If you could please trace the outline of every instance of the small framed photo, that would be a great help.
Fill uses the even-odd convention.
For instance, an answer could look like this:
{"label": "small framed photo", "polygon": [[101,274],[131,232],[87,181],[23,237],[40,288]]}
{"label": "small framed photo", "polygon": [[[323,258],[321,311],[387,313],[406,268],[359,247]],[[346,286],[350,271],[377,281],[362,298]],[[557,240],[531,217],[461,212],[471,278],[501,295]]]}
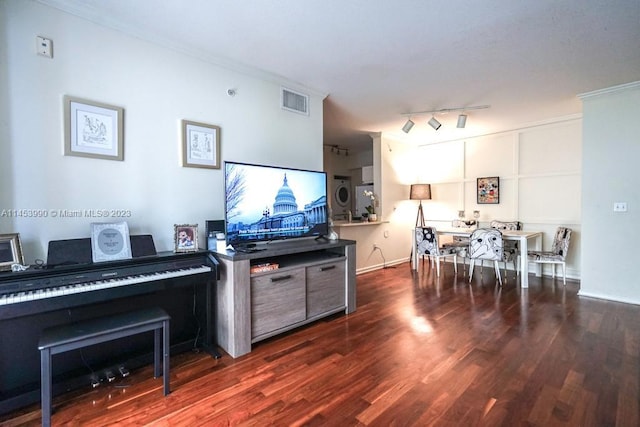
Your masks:
{"label": "small framed photo", "polygon": [[198,250],[198,224],[174,224],[174,230],[175,252],[194,252]]}
{"label": "small framed photo", "polygon": [[184,120],[182,120],[182,167],[190,167],[220,169],[220,127],[211,125]]}
{"label": "small framed photo", "polygon": [[123,108],[69,96],[64,96],[64,129],[65,133],[64,152],[65,156],[75,156],[123,161],[123,151],[124,140],[123,125]]}
{"label": "small framed photo", "polygon": [[116,223],[91,223],[92,262],[112,261],[116,260],[131,259],[132,254],[128,224],[125,221]]}
{"label": "small framed photo", "polygon": [[0,234],[0,271],[12,270],[12,264],[18,264],[23,265],[24,261],[19,234],[20,233],[13,233],[9,234]]}
{"label": "small framed photo", "polygon": [[499,177],[485,177],[481,178],[477,178],[477,204],[498,204],[499,202],[500,192]]}

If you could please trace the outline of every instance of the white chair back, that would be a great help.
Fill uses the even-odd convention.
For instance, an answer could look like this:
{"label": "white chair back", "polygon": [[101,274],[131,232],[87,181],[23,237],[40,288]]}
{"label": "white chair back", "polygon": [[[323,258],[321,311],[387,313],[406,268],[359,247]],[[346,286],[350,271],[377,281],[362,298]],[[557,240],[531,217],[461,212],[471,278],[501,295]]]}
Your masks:
{"label": "white chair back", "polygon": [[472,259],[480,259],[502,261],[503,259],[503,244],[502,233],[496,229],[480,228],[473,232],[470,237],[469,252],[468,257]]}
{"label": "white chair back", "polygon": [[436,230],[434,227],[417,227],[415,230],[416,235],[416,239],[417,255],[437,255],[439,252],[438,238]]}
{"label": "white chair back", "polygon": [[558,227],[555,235],[554,240],[552,247],[552,252],[557,255],[561,257],[563,261],[566,257],[568,252],[572,230],[570,228],[562,227]]}

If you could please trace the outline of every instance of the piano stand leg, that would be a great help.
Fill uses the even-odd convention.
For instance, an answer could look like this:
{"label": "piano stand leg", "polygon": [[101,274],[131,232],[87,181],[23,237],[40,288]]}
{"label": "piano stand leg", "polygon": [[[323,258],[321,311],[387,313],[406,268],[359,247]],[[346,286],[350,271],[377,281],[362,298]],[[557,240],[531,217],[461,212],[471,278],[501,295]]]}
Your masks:
{"label": "piano stand leg", "polygon": [[219,359],[221,358],[221,354],[218,351],[215,346],[205,346],[205,351],[209,354],[215,359]]}

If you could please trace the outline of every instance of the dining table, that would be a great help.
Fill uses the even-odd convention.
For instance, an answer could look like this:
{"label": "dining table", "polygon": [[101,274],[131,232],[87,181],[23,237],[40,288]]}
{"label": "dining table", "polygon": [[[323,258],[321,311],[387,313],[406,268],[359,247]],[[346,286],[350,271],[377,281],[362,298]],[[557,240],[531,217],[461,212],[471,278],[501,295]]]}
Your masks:
{"label": "dining table", "polygon": [[[503,240],[510,240],[519,242],[520,262],[520,284],[522,288],[528,288],[529,265],[527,255],[530,241],[533,245],[532,250],[542,251],[542,241],[543,231],[515,230],[499,230],[502,232]],[[454,236],[469,238],[476,228],[461,228],[456,227],[452,228],[436,228],[438,235]],[[541,268],[539,264],[535,265],[535,276],[541,277]]]}

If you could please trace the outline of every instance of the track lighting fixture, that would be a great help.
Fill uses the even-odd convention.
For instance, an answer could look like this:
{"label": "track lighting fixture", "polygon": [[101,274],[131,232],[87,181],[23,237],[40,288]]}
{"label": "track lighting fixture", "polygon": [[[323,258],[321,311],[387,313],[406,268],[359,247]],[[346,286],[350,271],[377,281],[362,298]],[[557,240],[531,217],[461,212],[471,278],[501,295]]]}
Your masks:
{"label": "track lighting fixture", "polygon": [[428,122],[429,125],[436,130],[437,130],[441,127],[441,123],[436,119],[432,115],[432,117]]}
{"label": "track lighting fixture", "polygon": [[323,146],[327,146],[331,148],[330,149],[331,153],[335,153],[336,155],[340,155],[341,153],[348,157],[349,153],[349,149],[347,148],[340,147],[337,145],[330,145],[326,144]]}
{"label": "track lighting fixture", "polygon": [[403,128],[402,127],[403,132],[407,133],[411,130],[415,123],[410,119],[408,119]]}
{"label": "track lighting fixture", "polygon": [[479,106],[460,107],[452,108],[446,108],[434,110],[416,112],[412,112],[403,114],[401,115],[410,117],[402,128],[402,129],[406,134],[413,128],[414,123],[411,119],[412,116],[428,114],[432,116],[428,123],[433,129],[437,130],[441,127],[441,123],[435,118],[435,114],[443,114],[451,112],[460,112],[457,119],[457,128],[465,128],[467,119],[466,111],[484,109],[490,108],[490,105],[481,105]]}
{"label": "track lighting fixture", "polygon": [[466,114],[460,114],[458,117],[457,124],[457,128],[465,128],[467,116]]}

